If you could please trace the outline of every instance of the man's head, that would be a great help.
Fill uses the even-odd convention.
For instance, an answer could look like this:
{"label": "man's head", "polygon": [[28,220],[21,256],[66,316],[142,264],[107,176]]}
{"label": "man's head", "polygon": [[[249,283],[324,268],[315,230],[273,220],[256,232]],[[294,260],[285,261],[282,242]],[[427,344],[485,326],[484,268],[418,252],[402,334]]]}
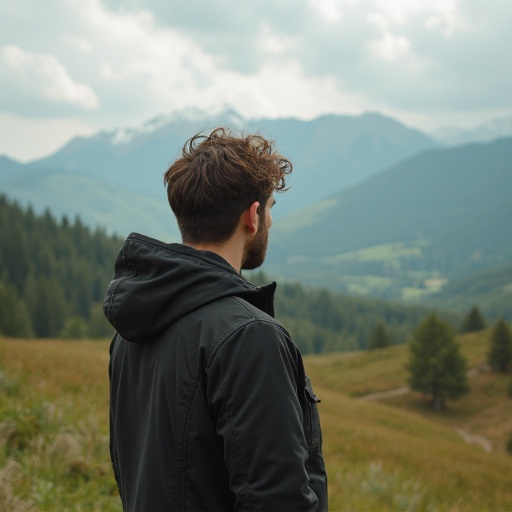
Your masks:
{"label": "man's head", "polygon": [[259,135],[235,136],[226,129],[218,128],[208,135],[195,135],[184,146],[182,156],[175,161],[166,172],[164,178],[170,205],[177,219],[184,243],[193,244],[221,244],[229,239],[237,229],[242,213],[255,202],[259,202],[258,214],[261,221],[258,226],[258,233],[246,248],[248,265],[255,258],[251,254],[257,249],[250,244],[264,243],[263,258],[265,254],[269,223],[265,216],[273,202],[272,195],[274,191],[283,191],[286,187],[285,176],[292,171],[292,164],[285,158],[276,152],[273,143]]}

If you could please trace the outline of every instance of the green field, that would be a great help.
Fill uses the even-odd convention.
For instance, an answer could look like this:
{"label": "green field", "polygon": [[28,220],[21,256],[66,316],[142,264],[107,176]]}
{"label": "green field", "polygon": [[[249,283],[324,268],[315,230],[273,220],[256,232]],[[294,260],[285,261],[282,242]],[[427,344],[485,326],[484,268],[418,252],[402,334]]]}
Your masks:
{"label": "green field", "polygon": [[[504,448],[512,432],[512,401],[508,394],[511,376],[490,373],[485,367],[488,332],[460,336],[461,350],[469,362],[471,393],[442,412],[433,412],[424,397],[405,389],[407,374],[403,367],[408,355],[406,344],[376,351],[310,356],[305,359],[316,393],[321,399],[320,410],[324,435],[324,449],[329,475],[330,511],[512,511],[512,457]],[[0,342],[0,510],[117,511],[121,508],[108,456],[108,341],[25,340],[2,338]]]}

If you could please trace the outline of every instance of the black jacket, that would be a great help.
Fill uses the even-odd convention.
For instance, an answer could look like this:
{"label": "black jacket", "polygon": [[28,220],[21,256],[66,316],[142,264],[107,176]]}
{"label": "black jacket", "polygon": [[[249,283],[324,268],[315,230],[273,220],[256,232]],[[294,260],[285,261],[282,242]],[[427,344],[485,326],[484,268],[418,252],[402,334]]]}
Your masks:
{"label": "black jacket", "polygon": [[108,288],[104,306],[105,314],[117,332],[110,349],[110,445],[111,457],[124,508],[130,511],[196,511],[261,510],[289,512],[327,510],[326,474],[321,449],[321,436],[316,399],[306,375],[299,351],[284,328],[273,319],[273,299],[276,283],[258,288],[248,282],[218,255],[177,244],[165,244],[138,234],[128,236],[117,258],[114,277]]}

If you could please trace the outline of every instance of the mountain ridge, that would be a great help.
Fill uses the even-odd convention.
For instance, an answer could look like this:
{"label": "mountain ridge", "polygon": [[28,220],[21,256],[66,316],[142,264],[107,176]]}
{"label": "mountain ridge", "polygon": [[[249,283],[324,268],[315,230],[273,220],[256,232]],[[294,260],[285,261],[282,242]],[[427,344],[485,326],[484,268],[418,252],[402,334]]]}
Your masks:
{"label": "mountain ridge", "polygon": [[374,113],[368,113],[358,116],[346,116],[326,115],[307,121],[295,119],[258,119],[244,120],[235,111],[228,110],[220,114],[203,118],[193,117],[155,118],[137,129],[116,130],[99,133],[91,137],[81,137],[74,139],[53,155],[26,164],[27,168],[56,168],[90,175],[115,182],[121,187],[140,193],[159,195],[163,185],[163,173],[179,153],[188,138],[201,131],[208,131],[224,124],[246,132],[256,132],[275,140],[280,153],[291,159],[295,170],[288,180],[295,194],[282,200],[279,216],[321,199],[331,192],[361,181],[382,168],[424,149],[437,146],[437,142],[419,131],[405,126],[393,119]]}
{"label": "mountain ridge", "polygon": [[[375,113],[352,116],[325,115],[307,122],[295,119],[265,120],[244,120],[233,111],[225,111],[223,115],[238,129],[251,132],[258,131],[277,140],[278,149],[293,160],[295,169],[290,178],[291,191],[278,197],[278,206],[273,213],[275,223],[270,233],[271,241],[265,270],[277,277],[328,287],[337,291],[388,298],[401,298],[409,292],[422,294],[425,281],[434,278],[451,278],[512,261],[512,243],[504,221],[511,213],[508,197],[511,154],[497,149],[510,145],[510,137],[491,142],[448,147],[441,146],[431,138],[392,119]],[[132,231],[139,231],[167,242],[180,240],[176,222],[168,205],[162,178],[166,167],[179,152],[186,138],[211,123],[211,129],[222,122],[222,114],[204,119],[197,112],[194,118],[157,116],[137,129],[115,130],[75,139],[53,155],[24,165],[6,157],[0,157],[0,186],[3,193],[24,205],[31,204],[36,212],[49,208],[55,215],[80,216],[86,224],[123,236]],[[498,235],[493,233],[494,225],[499,225]]]}

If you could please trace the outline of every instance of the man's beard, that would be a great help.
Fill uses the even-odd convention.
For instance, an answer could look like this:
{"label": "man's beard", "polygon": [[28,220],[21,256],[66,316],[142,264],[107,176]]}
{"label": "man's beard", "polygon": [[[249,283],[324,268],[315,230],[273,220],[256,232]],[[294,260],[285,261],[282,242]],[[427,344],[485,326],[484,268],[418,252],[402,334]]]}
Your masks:
{"label": "man's beard", "polygon": [[252,270],[261,266],[265,260],[268,243],[268,230],[264,223],[264,219],[261,219],[258,229],[253,239],[247,242],[244,249],[244,256],[241,269],[244,270]]}

